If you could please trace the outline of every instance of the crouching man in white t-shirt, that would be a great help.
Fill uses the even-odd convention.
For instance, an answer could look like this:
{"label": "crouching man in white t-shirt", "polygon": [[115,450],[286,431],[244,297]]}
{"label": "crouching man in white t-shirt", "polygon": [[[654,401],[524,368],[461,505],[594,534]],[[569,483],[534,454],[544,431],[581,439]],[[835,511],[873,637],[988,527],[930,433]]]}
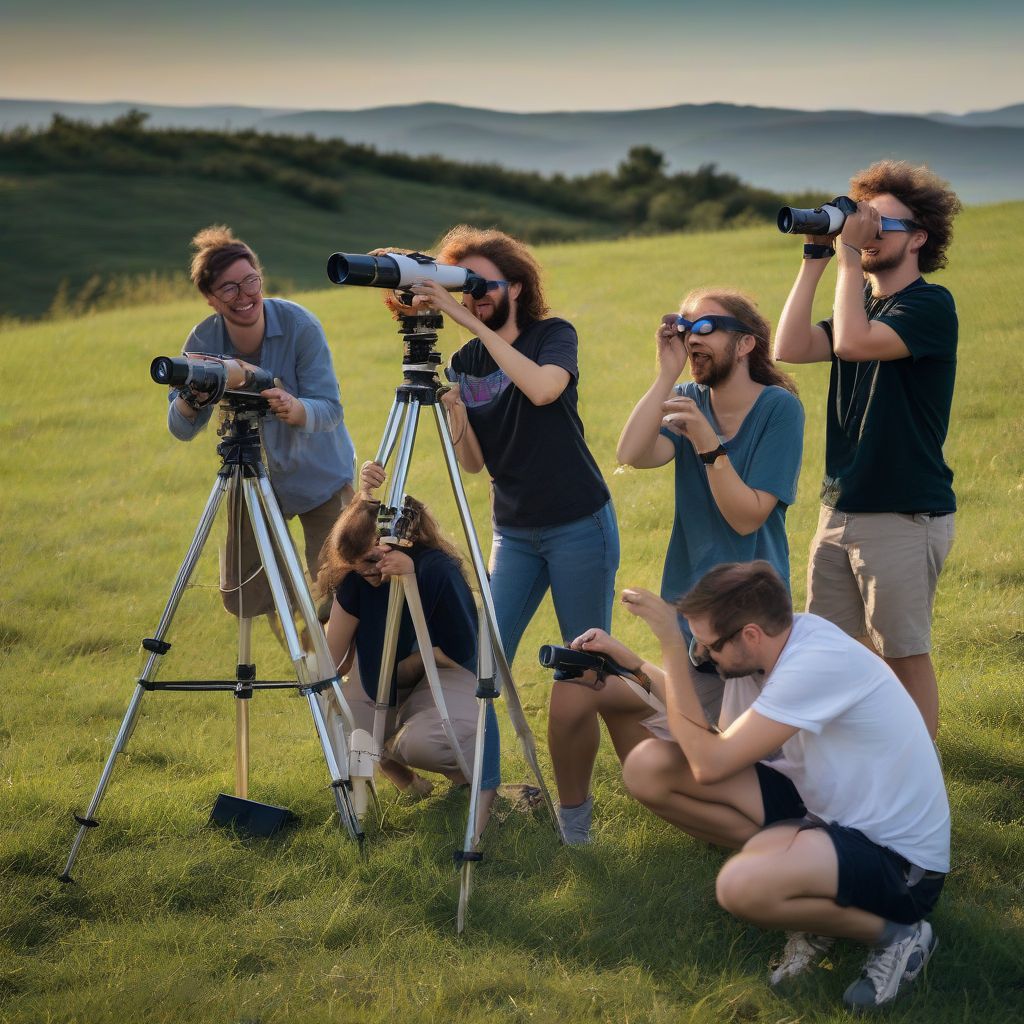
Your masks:
{"label": "crouching man in white t-shirt", "polygon": [[[721,565],[710,571],[675,607],[644,590],[625,590],[622,603],[648,623],[662,645],[667,726],[672,739],[648,738],[635,746],[624,764],[624,780],[631,793],[665,819],[699,838],[741,850],[724,865],[717,879],[717,901],[730,913],[763,927],[788,931],[787,947],[772,976],[773,983],[812,968],[837,937],[873,947],[860,977],[845,992],[844,1001],[851,1010],[885,1005],[919,975],[938,942],[924,917],[935,907],[949,864],[950,817],[940,765],[920,712],[885,662],[832,624],[813,614],[793,615],[789,593],[771,565],[760,561]],[[708,726],[691,682],[688,660],[711,658],[724,679],[757,683],[747,689],[752,703],[721,732]],[[621,664],[633,664],[621,644],[599,631],[587,631],[573,646],[607,653]],[[678,627],[677,610],[687,619],[694,638],[688,649]],[[661,690],[662,672],[645,662],[639,670],[656,679]]]}

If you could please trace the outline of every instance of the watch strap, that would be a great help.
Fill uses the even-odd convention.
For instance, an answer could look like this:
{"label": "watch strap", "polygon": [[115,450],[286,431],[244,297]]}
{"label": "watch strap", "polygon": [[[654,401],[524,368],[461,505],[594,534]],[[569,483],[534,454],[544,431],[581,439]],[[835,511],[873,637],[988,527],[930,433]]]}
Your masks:
{"label": "watch strap", "polygon": [[823,245],[812,243],[805,243],[803,250],[803,259],[827,259],[835,256],[835,250],[833,246],[829,245]]}
{"label": "watch strap", "polygon": [[707,465],[712,465],[721,455],[727,455],[727,451],[723,444],[719,444],[719,446],[710,452],[698,453],[698,456],[703,463]]}

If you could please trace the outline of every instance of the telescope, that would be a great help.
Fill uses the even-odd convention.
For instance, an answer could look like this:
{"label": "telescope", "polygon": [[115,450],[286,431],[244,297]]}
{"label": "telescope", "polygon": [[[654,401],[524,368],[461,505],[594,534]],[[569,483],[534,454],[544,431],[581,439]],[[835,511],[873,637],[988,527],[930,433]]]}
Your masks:
{"label": "telescope", "polygon": [[262,391],[280,386],[280,382],[269,372],[258,367],[246,368],[238,360],[197,353],[192,358],[182,357],[157,357],[151,362],[150,373],[153,381],[192,394],[205,394],[209,396],[201,405],[208,405],[221,400],[226,394],[259,396]]}
{"label": "telescope", "polygon": [[623,670],[611,659],[603,655],[555,645],[544,645],[539,648],[538,657],[541,666],[554,670],[554,681],[578,680],[586,670],[593,670],[601,677],[606,674],[620,674]]}
{"label": "telescope", "polygon": [[366,286],[388,289],[402,289],[427,280],[435,281],[448,291],[463,291],[478,300],[487,293],[487,281],[479,275],[462,267],[439,263],[432,257],[418,252],[407,255],[391,254],[377,256],[337,252],[330,256],[327,266],[328,277],[334,284]]}

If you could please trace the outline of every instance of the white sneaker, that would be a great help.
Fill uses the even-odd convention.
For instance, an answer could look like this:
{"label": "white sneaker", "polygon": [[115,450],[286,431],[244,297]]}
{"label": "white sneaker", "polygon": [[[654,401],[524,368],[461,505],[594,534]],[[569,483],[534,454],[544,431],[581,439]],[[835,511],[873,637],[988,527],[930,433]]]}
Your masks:
{"label": "white sneaker", "polygon": [[781,954],[770,962],[769,966],[773,968],[769,981],[770,985],[775,986],[786,980],[809,972],[833,946],[835,938],[802,932],[789,932],[787,936],[787,942]]}
{"label": "white sneaker", "polygon": [[913,933],[906,938],[889,946],[873,950],[864,966],[860,978],[848,987],[843,997],[844,1006],[853,1011],[861,1012],[878,1008],[893,1000],[903,989],[917,978],[937,946],[937,940],[928,921],[920,921],[915,927]]}

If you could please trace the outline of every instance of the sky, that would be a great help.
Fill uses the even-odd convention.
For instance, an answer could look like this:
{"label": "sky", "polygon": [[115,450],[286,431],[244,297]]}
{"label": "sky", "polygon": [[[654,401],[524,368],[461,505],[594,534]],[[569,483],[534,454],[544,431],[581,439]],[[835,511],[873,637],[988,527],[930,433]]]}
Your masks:
{"label": "sky", "polygon": [[1024,102],[1021,53],[1024,40],[1024,4],[1007,0],[863,0],[855,4],[789,0],[785,3],[645,0],[586,2],[579,0],[458,0],[274,0],[160,2],[0,0],[0,97],[98,101],[122,100],[173,105],[242,105],[307,109],[353,109],[436,100],[509,111],[616,110],[714,102],[820,109],[961,113]]}

